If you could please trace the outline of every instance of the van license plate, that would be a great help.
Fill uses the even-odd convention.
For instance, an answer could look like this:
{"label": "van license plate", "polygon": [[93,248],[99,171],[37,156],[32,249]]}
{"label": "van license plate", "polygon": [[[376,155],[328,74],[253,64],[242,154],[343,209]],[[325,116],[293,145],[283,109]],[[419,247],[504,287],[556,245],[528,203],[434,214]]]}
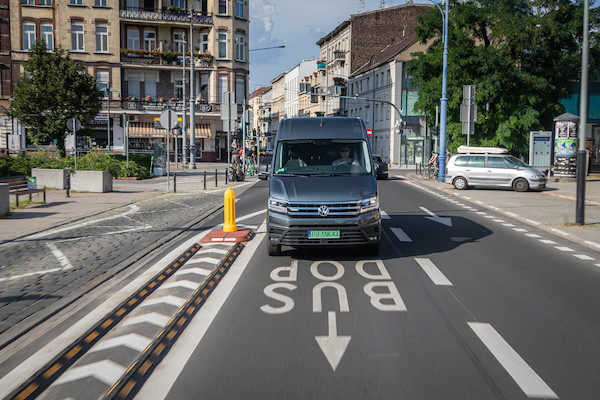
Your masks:
{"label": "van license plate", "polygon": [[312,239],[331,238],[340,238],[340,231],[338,230],[309,230],[308,233],[308,238]]}

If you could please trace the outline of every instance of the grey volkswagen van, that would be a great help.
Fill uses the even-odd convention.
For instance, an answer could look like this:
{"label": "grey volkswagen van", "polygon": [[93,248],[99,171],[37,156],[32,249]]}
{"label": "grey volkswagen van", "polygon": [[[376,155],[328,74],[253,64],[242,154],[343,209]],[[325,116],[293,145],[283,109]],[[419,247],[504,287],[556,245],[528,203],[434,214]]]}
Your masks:
{"label": "grey volkswagen van", "polygon": [[277,134],[270,176],[267,224],[268,232],[268,255],[280,255],[282,245],[295,247],[324,246],[351,246],[364,245],[369,255],[379,254],[381,235],[381,220],[376,182],[370,147],[364,123],[360,118],[332,117],[294,118],[281,120]]}

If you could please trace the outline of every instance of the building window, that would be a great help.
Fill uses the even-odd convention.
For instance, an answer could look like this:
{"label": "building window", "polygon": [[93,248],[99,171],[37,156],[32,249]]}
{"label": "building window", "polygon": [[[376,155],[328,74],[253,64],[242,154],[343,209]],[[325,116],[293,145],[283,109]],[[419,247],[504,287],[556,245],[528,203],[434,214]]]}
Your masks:
{"label": "building window", "polygon": [[224,33],[219,32],[218,35],[218,58],[226,58],[227,56],[227,33],[222,32]]}
{"label": "building window", "polygon": [[175,80],[174,87],[175,91],[174,92],[174,97],[178,98],[179,99],[183,98],[183,79],[177,79],[179,80]]}
{"label": "building window", "polygon": [[129,29],[127,32],[127,48],[135,50],[139,50],[140,46],[140,34],[138,29]]}
{"label": "building window", "polygon": [[158,76],[157,72],[147,72],[144,74],[145,90],[145,96],[149,96],[154,99],[157,97],[157,86]]}
{"label": "building window", "polygon": [[96,73],[97,88],[105,94],[109,87],[109,71],[105,70],[98,70]]}
{"label": "building window", "polygon": [[245,61],[245,37],[242,35],[236,35],[236,60],[241,61]]}
{"label": "building window", "polygon": [[42,24],[40,25],[41,33],[41,39],[45,41],[47,46],[48,50],[52,50],[54,49],[53,30],[53,26],[50,24]]}
{"label": "building window", "polygon": [[39,0],[39,5],[50,6],[52,5],[52,0]]}
{"label": "building window", "polygon": [[138,72],[132,72],[127,74],[127,90],[128,96],[134,97],[138,99],[141,97],[140,88],[140,77]]}
{"label": "building window", "polygon": [[377,104],[375,104],[375,108],[374,121],[378,121],[379,111],[379,105]]}
{"label": "building window", "polygon": [[366,112],[365,118],[365,122],[369,123],[370,121],[370,108],[371,107],[367,106],[365,108],[365,114]]}
{"label": "building window", "polygon": [[21,4],[24,5],[35,5],[34,0],[21,0]]}
{"label": "building window", "polygon": [[226,75],[219,75],[218,80],[218,102],[221,103],[223,102],[224,94],[222,94],[228,91],[228,87],[227,82],[228,84],[228,79]]}
{"label": "building window", "polygon": [[200,36],[200,51],[203,53],[207,53],[208,51],[208,33],[202,33]]}
{"label": "building window", "polygon": [[238,104],[242,104],[245,98],[245,81],[244,77],[236,77],[236,91],[235,96],[237,105]]}
{"label": "building window", "polygon": [[151,51],[156,49],[156,31],[152,30],[145,30],[144,33],[144,48]]}
{"label": "building window", "polygon": [[236,17],[240,18],[244,18],[244,0],[236,0]]}
{"label": "building window", "polygon": [[139,10],[139,0],[127,0],[126,6],[127,10]]}
{"label": "building window", "polygon": [[218,5],[218,13],[221,14],[227,14],[227,0],[219,0]]}
{"label": "building window", "polygon": [[107,7],[107,0],[95,0],[95,6],[100,7]]}
{"label": "building window", "polygon": [[96,25],[96,51],[99,52],[108,52],[108,26],[106,25]]}
{"label": "building window", "polygon": [[173,0],[173,6],[182,9],[186,9],[186,0]]}
{"label": "building window", "polygon": [[184,44],[185,41],[184,36],[184,32],[175,32],[174,35],[174,49],[172,50],[179,52],[183,52]]}
{"label": "building window", "polygon": [[36,38],[35,25],[34,23],[23,23],[23,50],[28,50],[32,47],[35,42]]}
{"label": "building window", "polygon": [[83,5],[82,1],[84,0],[70,0],[70,4],[73,5]]}
{"label": "building window", "polygon": [[72,44],[71,51],[84,51],[84,43],[83,39],[84,33],[84,27],[82,24],[78,24],[72,23],[71,26],[71,38]]}

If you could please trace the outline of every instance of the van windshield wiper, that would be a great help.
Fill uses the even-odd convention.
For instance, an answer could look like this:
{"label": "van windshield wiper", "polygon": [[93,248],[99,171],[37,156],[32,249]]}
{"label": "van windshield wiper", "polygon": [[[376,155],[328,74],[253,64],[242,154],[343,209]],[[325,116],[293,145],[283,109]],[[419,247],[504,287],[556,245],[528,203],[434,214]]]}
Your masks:
{"label": "van windshield wiper", "polygon": [[309,175],[304,174],[286,173],[276,173],[273,175],[278,176],[282,176],[295,177],[297,176],[302,177],[306,177]]}

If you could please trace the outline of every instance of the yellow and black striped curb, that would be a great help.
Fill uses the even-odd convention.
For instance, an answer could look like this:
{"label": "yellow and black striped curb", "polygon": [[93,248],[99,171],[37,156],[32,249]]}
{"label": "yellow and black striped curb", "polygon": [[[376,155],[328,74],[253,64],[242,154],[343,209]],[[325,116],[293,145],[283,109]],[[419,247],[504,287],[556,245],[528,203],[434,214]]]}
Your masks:
{"label": "yellow and black striped curb", "polygon": [[199,287],[171,319],[167,325],[146,348],[114,386],[103,396],[103,400],[114,399],[132,399],[160,362],[166,355],[182,332],[229,269],[244,247],[243,242],[239,242],[233,246],[202,283]]}
{"label": "yellow and black striped curb", "polygon": [[64,372],[79,359],[96,343],[104,336],[139,304],[159,287],[166,279],[170,277],[202,247],[197,243],[186,250],[183,254],[157,274],[151,281],[125,300],[104,318],[63,351],[9,395],[8,399],[22,400],[35,398],[54,382]]}

